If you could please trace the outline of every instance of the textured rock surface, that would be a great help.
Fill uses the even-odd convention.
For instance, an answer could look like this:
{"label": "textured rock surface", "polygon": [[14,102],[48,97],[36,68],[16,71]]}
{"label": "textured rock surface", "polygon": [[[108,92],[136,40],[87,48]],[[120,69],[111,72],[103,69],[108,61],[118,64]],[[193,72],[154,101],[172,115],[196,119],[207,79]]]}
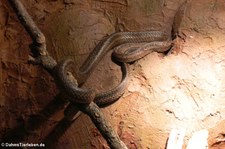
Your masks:
{"label": "textured rock surface", "polygon": [[[224,57],[225,25],[224,21],[225,11],[224,1],[220,0],[187,1],[183,20],[182,11],[174,18],[178,21],[174,23],[175,30],[179,30],[179,35],[171,52],[166,56],[158,53],[154,53],[130,65],[131,75],[129,87],[124,96],[114,104],[102,110],[122,139],[131,149],[164,148],[171,128],[186,128],[187,141],[194,131],[205,129],[209,129],[209,148],[223,148],[224,144],[224,107],[225,103],[224,98],[225,79],[224,81],[225,66]],[[175,12],[183,1],[175,0],[85,0],[44,1],[22,0],[26,7],[45,34],[48,41],[48,50],[58,61],[67,57],[73,58],[77,64],[77,69],[97,43],[106,35],[117,31],[164,30],[170,32]],[[6,0],[2,0],[0,4],[0,117],[0,139],[25,122],[27,129],[41,119],[45,121],[38,130],[25,133],[24,142],[42,142],[57,125],[62,117],[63,102],[51,102],[57,91],[51,78],[40,68],[27,64],[30,39],[18,22]],[[57,148],[73,148],[77,149],[84,148],[108,148],[104,140],[87,116],[81,115],[67,130],[65,125],[60,125],[58,135],[61,136],[58,142],[54,142]],[[111,62],[110,52],[101,62],[87,82],[85,86],[97,88],[99,91],[113,87],[119,82],[121,76],[119,67]],[[53,110],[49,108],[59,105],[57,111],[50,118],[46,118]]]}

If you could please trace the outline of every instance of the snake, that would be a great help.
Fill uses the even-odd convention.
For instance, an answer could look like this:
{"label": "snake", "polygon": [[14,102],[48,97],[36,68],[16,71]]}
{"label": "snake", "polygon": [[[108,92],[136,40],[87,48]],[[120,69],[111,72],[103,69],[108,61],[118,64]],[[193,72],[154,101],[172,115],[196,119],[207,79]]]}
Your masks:
{"label": "snake", "polygon": [[[117,32],[103,38],[96,46],[93,51],[92,51],[76,73],[74,78],[68,69],[70,65],[75,65],[72,60],[69,59],[61,61],[55,68],[55,79],[58,83],[62,90],[64,90],[72,99],[76,103],[87,104],[93,101],[98,105],[102,105],[107,104],[113,102],[123,95],[127,87],[128,81],[128,73],[127,62],[135,61],[141,58],[154,51],[162,52],[168,50],[171,44],[169,41],[170,40],[169,36],[165,32],[159,31],[145,31],[141,32]],[[117,86],[110,90],[102,93],[96,93],[95,89],[83,88],[79,88],[87,79],[102,59],[109,51],[113,51],[112,55],[116,60],[120,62],[122,73],[122,77],[121,82]],[[130,48],[125,48],[125,44],[129,44]],[[141,44],[144,45],[144,46],[139,45]]]}
{"label": "snake", "polygon": [[77,81],[74,77],[72,73],[70,71],[70,67],[68,66],[73,66],[75,65],[73,60],[71,59],[65,59],[58,63],[58,64],[55,68],[55,77],[55,81],[60,88],[61,90],[65,91],[70,98],[73,97],[71,100],[74,102],[79,103],[85,104],[90,103],[94,98],[94,102],[98,105],[105,105],[109,104],[113,102],[121,96],[124,92],[125,88],[127,88],[128,82],[128,67],[126,63],[120,63],[121,67],[122,74],[122,78],[120,84],[116,87],[111,89],[111,90],[99,93],[96,92],[96,90],[87,88],[85,89],[79,87]]}
{"label": "snake", "polygon": [[135,43],[137,44],[132,43],[124,44],[120,45],[115,48],[114,49],[113,54],[112,52],[113,57],[119,61],[129,63],[129,62],[133,62],[138,60],[153,52],[157,52],[159,53],[166,52],[171,46],[172,42],[170,41],[153,41],[155,42],[145,43]]}

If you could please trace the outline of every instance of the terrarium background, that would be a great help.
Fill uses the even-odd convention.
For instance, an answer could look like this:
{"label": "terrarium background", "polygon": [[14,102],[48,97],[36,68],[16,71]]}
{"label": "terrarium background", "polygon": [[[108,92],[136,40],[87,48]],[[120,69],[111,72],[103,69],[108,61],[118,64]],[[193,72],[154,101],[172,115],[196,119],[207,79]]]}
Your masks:
{"label": "terrarium background", "polygon": [[[188,0],[176,21],[175,29],[179,30],[179,34],[182,39],[177,40],[173,53],[165,57],[161,54],[154,53],[146,57],[130,66],[131,76],[129,88],[123,97],[116,103],[102,110],[124,142],[131,148],[164,148],[169,133],[172,128],[187,127],[187,138],[194,131],[205,128],[210,130],[209,144],[212,145],[219,134],[223,132],[224,126],[223,122],[225,111],[224,107],[225,73],[224,51],[225,47],[225,4],[223,0]],[[46,36],[48,48],[53,57],[59,60],[69,57],[73,58],[78,68],[93,48],[105,35],[118,31],[130,31],[163,30],[170,33],[176,11],[184,1],[177,0],[65,0],[22,0],[28,11]],[[14,130],[29,119],[35,116],[52,101],[57,92],[53,79],[40,67],[26,64],[28,57],[31,40],[19,22],[6,0],[1,0],[0,5],[0,118],[0,138],[4,137],[10,130]],[[88,117],[83,114],[73,124],[60,138],[59,142],[54,142],[57,148],[107,148],[106,143]],[[108,89],[116,85],[120,80],[120,68],[111,61],[110,53],[103,60],[85,85],[102,90]],[[62,108],[50,118],[36,131],[32,132],[24,138],[24,142],[42,142],[63,117]]]}

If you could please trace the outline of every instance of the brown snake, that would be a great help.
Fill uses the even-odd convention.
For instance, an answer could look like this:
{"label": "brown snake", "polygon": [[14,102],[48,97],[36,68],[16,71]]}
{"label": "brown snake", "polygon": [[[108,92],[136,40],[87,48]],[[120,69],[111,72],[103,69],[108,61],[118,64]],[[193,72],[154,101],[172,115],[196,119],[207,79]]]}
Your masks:
{"label": "brown snake", "polygon": [[116,87],[106,92],[98,93],[98,95],[94,89],[87,89],[79,88],[76,80],[73,76],[68,67],[71,66],[75,65],[73,61],[74,60],[68,59],[62,61],[56,66],[55,71],[57,72],[55,75],[56,82],[57,82],[59,87],[67,93],[69,97],[73,97],[73,100],[78,103],[90,103],[94,98],[94,102],[98,104],[99,105],[105,105],[113,102],[121,96],[126,88],[128,83],[128,68],[126,63],[121,63],[122,77],[120,84]]}
{"label": "brown snake", "polygon": [[[172,42],[168,42],[169,36],[163,32],[159,31],[149,31],[145,32],[122,32],[114,33],[105,38],[97,44],[95,48],[88,57],[80,68],[77,74],[75,75],[77,79],[78,83],[77,84],[76,80],[68,70],[68,65],[73,64],[72,60],[65,60],[61,62],[55,67],[56,73],[55,77],[56,81],[61,88],[71,97],[74,102],[79,103],[89,103],[94,100],[98,105],[108,104],[114,101],[120,97],[124,92],[127,86],[128,82],[128,72],[127,65],[123,62],[128,62],[137,60],[154,51],[159,52],[164,52],[170,48]],[[97,94],[95,90],[91,89],[87,89],[79,88],[78,85],[83,84],[89,76],[93,71],[96,66],[99,62],[110,50],[114,50],[113,54],[114,57],[121,62],[122,62],[121,66],[122,72],[122,79],[119,85],[111,90],[104,93]],[[130,48],[126,49],[123,44],[129,44]],[[143,47],[138,44],[146,43]],[[114,51],[115,46],[116,48]]]}
{"label": "brown snake", "polygon": [[155,42],[145,43],[129,43],[120,45],[114,48],[113,55],[118,61],[122,62],[126,62],[126,63],[135,61],[142,58],[148,54],[149,54],[155,51],[156,52],[164,52],[168,50],[171,46],[172,41],[153,41]]}

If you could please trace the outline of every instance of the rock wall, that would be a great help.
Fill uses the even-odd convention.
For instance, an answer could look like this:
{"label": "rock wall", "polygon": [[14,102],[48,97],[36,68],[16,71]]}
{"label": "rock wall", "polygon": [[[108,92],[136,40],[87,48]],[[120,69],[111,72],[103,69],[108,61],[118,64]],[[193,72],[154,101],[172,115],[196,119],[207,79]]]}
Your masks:
{"label": "rock wall", "polygon": [[[133,31],[162,30],[172,34],[174,41],[174,46],[168,54],[160,54],[155,52],[130,65],[130,84],[124,96],[114,104],[104,108],[102,110],[120,137],[130,149],[164,148],[171,129],[176,128],[186,128],[186,142],[195,131],[203,129],[209,129],[209,148],[217,148],[223,145],[223,131],[221,131],[225,112],[223,107],[224,87],[224,47],[225,29],[224,17],[225,13],[223,0],[199,0],[195,1],[173,0],[67,0],[36,1],[32,0],[22,0],[29,13],[46,36],[48,50],[58,61],[70,56],[76,63],[78,68],[99,41],[105,36],[117,31]],[[65,124],[60,121],[63,116],[63,110],[67,102],[54,97],[58,91],[53,80],[42,68],[27,64],[31,40],[19,23],[14,13],[6,0],[2,0],[0,4],[0,116],[1,122],[0,127],[0,137],[2,141],[21,142],[45,142],[52,145],[56,148],[95,148],[99,149],[108,147],[105,141],[87,116],[83,114],[72,124]],[[120,68],[111,61],[111,52],[103,58],[103,59],[85,84],[86,87],[93,87],[100,91],[109,89],[118,84],[121,77]]]}

